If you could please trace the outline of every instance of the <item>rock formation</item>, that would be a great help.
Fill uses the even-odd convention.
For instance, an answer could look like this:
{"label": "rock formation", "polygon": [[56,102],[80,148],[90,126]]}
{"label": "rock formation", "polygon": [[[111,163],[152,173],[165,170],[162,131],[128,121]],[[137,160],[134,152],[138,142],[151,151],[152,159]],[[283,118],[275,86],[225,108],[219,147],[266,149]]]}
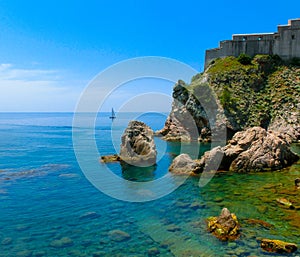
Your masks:
{"label": "rock formation", "polygon": [[283,242],[285,241],[278,240],[262,239],[261,244],[261,248],[264,250],[268,252],[281,253],[291,253],[296,251],[297,249],[297,245],[293,243]]}
{"label": "rock formation", "polygon": [[199,165],[194,161],[192,160],[188,154],[181,154],[175,158],[169,168],[169,171],[177,175],[189,175],[195,173],[199,173],[198,168],[199,170]]}
{"label": "rock formation", "polygon": [[131,165],[140,166],[150,166],[156,164],[156,159],[157,153],[155,144],[153,136],[154,134],[153,130],[144,123],[139,121],[131,121],[128,125],[122,136],[121,141],[120,157],[122,161],[127,163]]}
{"label": "rock formation", "polygon": [[207,164],[214,160],[212,152],[216,154],[223,154],[223,158],[219,168],[221,170],[228,170],[238,172],[260,171],[281,169],[290,165],[300,158],[290,150],[288,142],[280,134],[270,131],[268,132],[264,129],[260,127],[254,127],[241,132],[237,132],[225,147],[217,147],[206,153],[199,161],[200,169],[201,172]]}
{"label": "rock formation", "polygon": [[[190,87],[181,80],[178,81],[173,90],[173,98],[172,109],[165,123],[164,128],[156,132],[157,135],[161,135],[165,140],[172,141],[187,141],[198,140],[208,142],[211,140],[211,129],[214,125],[218,109],[213,93],[208,86],[206,88],[206,78],[203,78],[203,83],[204,87],[192,93],[187,89]],[[203,100],[205,97],[205,103]]]}
{"label": "rock formation", "polygon": [[238,238],[239,236],[239,230],[240,226],[238,221],[236,215],[230,212],[227,208],[223,208],[219,217],[211,217],[207,219],[207,225],[209,232],[210,232],[219,239],[223,241],[230,240],[234,240]]}
{"label": "rock formation", "polygon": [[258,55],[253,58],[252,63],[245,65],[239,63],[238,59],[234,57],[228,57],[216,60],[206,69],[204,73],[198,74],[193,78],[191,84],[187,85],[182,81],[178,81],[173,90],[173,102],[172,109],[163,129],[157,132],[167,140],[189,141],[193,140],[210,141],[213,133],[221,126],[226,126],[228,140],[237,132],[253,126],[260,126],[268,130],[278,132],[284,136],[289,142],[300,140],[300,89],[299,85],[300,75],[300,67],[284,65],[278,57],[266,55]]}

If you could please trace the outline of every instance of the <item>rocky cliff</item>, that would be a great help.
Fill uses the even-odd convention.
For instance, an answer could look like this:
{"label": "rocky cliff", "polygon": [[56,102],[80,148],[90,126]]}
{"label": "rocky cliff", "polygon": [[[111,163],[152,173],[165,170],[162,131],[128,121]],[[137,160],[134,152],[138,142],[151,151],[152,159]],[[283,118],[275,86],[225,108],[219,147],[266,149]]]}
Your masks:
{"label": "rocky cliff", "polygon": [[190,84],[186,84],[182,81],[178,81],[174,88],[173,95],[174,100],[171,111],[163,129],[156,133],[161,135],[167,140],[189,141],[191,140],[210,141],[213,133],[217,133],[222,127],[226,126],[226,131],[227,139],[232,137],[236,131],[240,131],[253,126],[260,126],[268,130],[272,130],[280,133],[284,135],[289,142],[300,140],[300,67],[284,64],[277,56],[257,55],[247,64],[240,63],[239,59],[234,57],[228,57],[216,60],[208,66],[204,73],[197,74],[192,80]]}

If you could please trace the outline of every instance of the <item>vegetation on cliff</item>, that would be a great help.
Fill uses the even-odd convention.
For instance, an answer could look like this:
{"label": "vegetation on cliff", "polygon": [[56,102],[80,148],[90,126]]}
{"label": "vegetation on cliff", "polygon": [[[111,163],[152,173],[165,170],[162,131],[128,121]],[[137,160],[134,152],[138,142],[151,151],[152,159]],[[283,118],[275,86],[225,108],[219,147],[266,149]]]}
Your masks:
{"label": "vegetation on cliff", "polygon": [[[239,131],[247,127],[260,126],[267,129],[279,130],[286,129],[286,133],[291,135],[293,139],[299,139],[300,103],[300,67],[295,65],[283,63],[278,56],[262,55],[256,55],[250,62],[247,56],[240,58],[230,57],[215,59],[209,66],[205,72],[196,75],[188,87],[191,95],[195,94],[199,95],[199,87],[204,92],[203,88],[208,87],[214,92],[221,108],[223,108],[227,126],[230,129],[234,132]],[[207,83],[203,83],[203,77],[207,77]],[[204,94],[200,99],[205,99]]]}

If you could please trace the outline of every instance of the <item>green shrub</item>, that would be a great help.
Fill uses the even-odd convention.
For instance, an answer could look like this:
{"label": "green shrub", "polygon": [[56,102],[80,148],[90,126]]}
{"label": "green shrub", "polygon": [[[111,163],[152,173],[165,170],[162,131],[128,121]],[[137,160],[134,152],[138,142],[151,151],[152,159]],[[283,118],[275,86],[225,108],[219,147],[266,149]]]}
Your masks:
{"label": "green shrub", "polygon": [[295,57],[291,59],[290,64],[294,66],[300,66],[300,58]]}
{"label": "green shrub", "polygon": [[220,101],[221,105],[225,108],[228,108],[230,106],[231,102],[231,94],[228,88],[228,86],[224,86],[223,91],[220,97]]}
{"label": "green shrub", "polygon": [[238,56],[238,60],[241,64],[246,65],[247,65],[251,64],[252,58],[248,55],[244,53],[243,53]]}

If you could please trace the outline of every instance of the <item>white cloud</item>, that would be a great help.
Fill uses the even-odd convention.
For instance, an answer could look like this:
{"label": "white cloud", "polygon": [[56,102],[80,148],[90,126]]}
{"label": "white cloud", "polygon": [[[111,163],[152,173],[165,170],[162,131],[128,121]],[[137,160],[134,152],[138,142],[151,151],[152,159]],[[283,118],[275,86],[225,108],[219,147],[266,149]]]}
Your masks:
{"label": "white cloud", "polygon": [[20,69],[16,68],[11,64],[0,64],[0,77],[1,79],[10,80],[38,80],[47,78],[48,79],[52,80],[57,79],[55,80],[59,79],[58,75],[58,71],[52,70],[31,69]]}
{"label": "white cloud", "polygon": [[61,72],[54,70],[28,69],[22,69],[16,68],[11,64],[0,64],[0,111],[3,112],[17,111],[15,112],[24,111],[73,111],[78,98],[80,94],[80,88],[68,85],[68,81],[66,80]]}

